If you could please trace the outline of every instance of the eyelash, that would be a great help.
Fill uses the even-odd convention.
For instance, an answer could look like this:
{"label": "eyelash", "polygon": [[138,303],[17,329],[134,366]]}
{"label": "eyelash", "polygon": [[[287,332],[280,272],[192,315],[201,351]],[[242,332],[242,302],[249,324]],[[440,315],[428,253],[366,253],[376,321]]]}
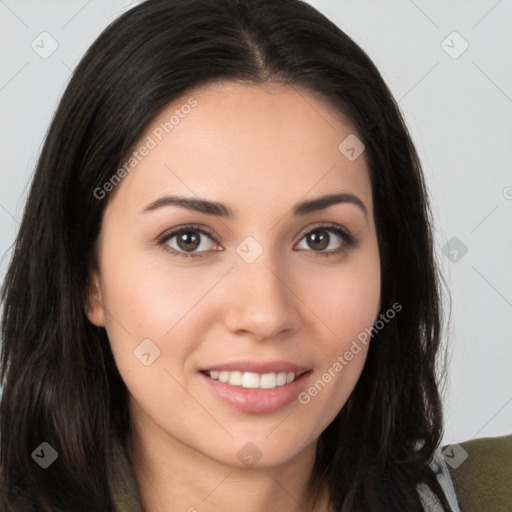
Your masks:
{"label": "eyelash", "polygon": [[[210,238],[213,242],[218,243],[211,232],[197,225],[186,225],[169,232],[165,232],[157,238],[157,243],[165,249],[178,257],[185,258],[205,258],[203,254],[210,251],[202,251],[189,253],[182,251],[178,251],[172,247],[166,246],[167,242],[180,233],[190,231],[197,232]],[[343,240],[343,244],[338,249],[329,251],[308,251],[320,256],[325,257],[336,256],[357,245],[357,240],[355,236],[349,233],[335,224],[328,224],[316,226],[307,231],[300,237],[299,242],[312,232],[324,230],[325,231],[333,232]]]}

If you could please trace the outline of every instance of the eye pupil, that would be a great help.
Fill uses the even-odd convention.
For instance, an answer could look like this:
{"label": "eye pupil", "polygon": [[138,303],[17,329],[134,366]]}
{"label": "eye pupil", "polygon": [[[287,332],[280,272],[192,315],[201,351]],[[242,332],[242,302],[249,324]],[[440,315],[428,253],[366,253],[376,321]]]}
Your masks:
{"label": "eye pupil", "polygon": [[193,250],[197,248],[199,244],[199,236],[194,233],[196,232],[191,231],[184,232],[177,237],[177,243],[180,249],[187,251]]}
{"label": "eye pupil", "polygon": [[[328,246],[329,242],[329,236],[327,232],[322,230],[316,230],[318,231],[311,232],[308,237],[308,245],[314,250],[323,250]],[[319,244],[316,247],[315,244]],[[311,241],[313,244],[312,246]]]}

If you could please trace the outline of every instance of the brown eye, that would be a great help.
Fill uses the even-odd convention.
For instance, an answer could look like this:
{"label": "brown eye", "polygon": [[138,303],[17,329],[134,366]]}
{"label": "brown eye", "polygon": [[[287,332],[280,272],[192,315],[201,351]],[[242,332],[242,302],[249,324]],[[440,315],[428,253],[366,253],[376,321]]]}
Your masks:
{"label": "brown eye", "polygon": [[176,242],[179,248],[184,251],[193,251],[199,246],[200,242],[200,237],[193,231],[188,231],[180,233],[178,236],[177,234]]}
{"label": "brown eye", "polygon": [[176,256],[191,257],[202,257],[206,256],[208,252],[220,250],[216,248],[217,243],[212,234],[201,228],[190,226],[176,229],[169,233],[162,235],[158,240],[159,244],[166,246],[165,248]]}
{"label": "brown eye", "polygon": [[[333,256],[341,253],[356,245],[357,239],[347,231],[336,225],[331,226],[322,226],[312,229],[304,235],[298,245],[299,249],[306,249],[310,252],[313,252],[320,256]],[[304,240],[306,244],[304,247]]]}
{"label": "brown eye", "polygon": [[324,250],[329,244],[330,239],[329,235],[326,230],[320,230],[316,229],[318,230],[313,231],[306,235],[306,238],[308,246],[315,251],[320,250]]}

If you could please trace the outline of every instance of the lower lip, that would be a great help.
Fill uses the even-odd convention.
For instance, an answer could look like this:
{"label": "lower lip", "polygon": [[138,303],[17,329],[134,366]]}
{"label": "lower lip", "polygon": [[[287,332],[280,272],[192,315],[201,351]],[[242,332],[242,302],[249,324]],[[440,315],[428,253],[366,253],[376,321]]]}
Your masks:
{"label": "lower lip", "polygon": [[251,389],[238,386],[234,386],[211,378],[207,375],[203,373],[199,373],[202,380],[216,396],[236,409],[243,412],[254,413],[266,413],[278,411],[296,400],[301,391],[305,388],[311,374],[311,370],[301,375],[294,381],[288,384],[271,389]]}

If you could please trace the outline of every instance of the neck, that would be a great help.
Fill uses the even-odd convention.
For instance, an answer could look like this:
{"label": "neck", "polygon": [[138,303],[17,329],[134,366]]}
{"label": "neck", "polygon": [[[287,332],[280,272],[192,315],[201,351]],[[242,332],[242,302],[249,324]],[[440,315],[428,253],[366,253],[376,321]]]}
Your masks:
{"label": "neck", "polygon": [[240,468],[229,466],[214,460],[175,439],[154,424],[141,426],[134,423],[127,438],[126,447],[138,485],[142,505],[145,512],[168,512],[172,510],[192,512],[215,512],[219,510],[243,512],[283,511],[292,512],[326,512],[328,508],[328,493],[326,485],[311,492],[308,485],[314,462],[317,443],[311,444],[293,458],[278,466],[266,468]]}

